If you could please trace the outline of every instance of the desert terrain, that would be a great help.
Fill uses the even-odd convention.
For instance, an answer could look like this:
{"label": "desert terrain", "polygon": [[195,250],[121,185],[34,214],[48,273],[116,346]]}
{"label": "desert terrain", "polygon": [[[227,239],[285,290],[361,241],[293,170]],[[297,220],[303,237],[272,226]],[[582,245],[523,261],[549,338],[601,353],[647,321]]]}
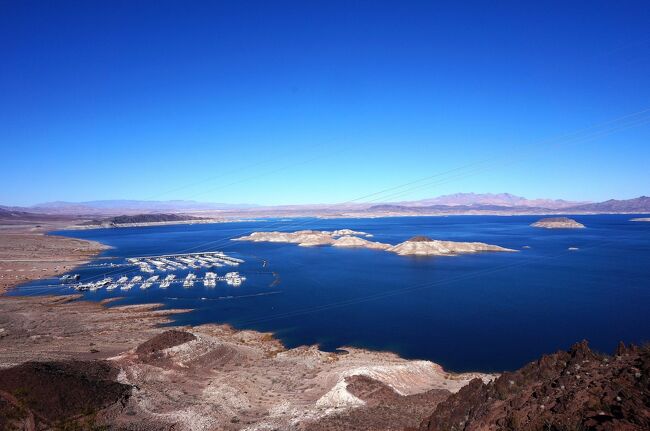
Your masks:
{"label": "desert terrain", "polygon": [[87,262],[107,247],[100,243],[46,234],[48,230],[58,229],[68,226],[72,221],[65,218],[57,220],[26,221],[19,223],[3,223],[0,219],[0,295],[12,286],[32,280],[50,277],[67,272],[77,266]]}
{"label": "desert terrain", "polygon": [[[58,424],[109,425],[115,429],[249,430],[276,429],[337,429],[337,423],[359,422],[359,429],[398,429],[419,424],[439,402],[476,378],[487,382],[496,376],[477,373],[453,374],[428,361],[408,361],[390,353],[347,348],[338,352],[322,352],[315,345],[286,350],[272,335],[251,331],[238,331],[222,324],[170,329],[159,326],[169,322],[169,316],[185,310],[162,310],[156,305],[107,307],[103,304],[80,301],[74,296],[4,297],[0,302],[0,407],[11,420],[4,424],[23,429],[31,422],[47,428]],[[65,386],[88,384],[88,368],[96,378],[98,363],[112,371],[93,385],[123,385],[125,391],[117,391],[115,399],[77,399],[75,394],[67,394]],[[74,399],[63,405],[61,399],[43,400],[43,391],[53,391]],[[33,383],[31,387],[18,386],[16,375]]]}
{"label": "desert terrain", "polygon": [[[0,429],[229,430],[490,430],[554,429],[643,430],[650,426],[649,392],[650,357],[648,348],[620,346],[613,357],[591,352],[585,342],[532,362],[518,371],[500,375],[480,373],[450,373],[431,361],[403,359],[394,354],[346,347],[334,352],[321,351],[316,345],[287,349],[271,334],[216,325],[169,328],[174,314],[190,310],[163,309],[160,304],[116,306],[110,302],[99,303],[83,301],[80,295],[54,296],[5,296],[0,296]],[[2,278],[5,290],[19,283],[68,271],[104,249],[101,244],[47,235],[43,231],[59,226],[58,222],[6,226],[0,235],[4,273],[15,276]],[[335,234],[339,239],[368,235],[345,230]],[[413,243],[430,243],[429,238],[414,238]],[[300,235],[291,234],[291,242],[302,243]],[[324,233],[327,243],[341,240]]]}
{"label": "desert terrain", "polygon": [[[357,429],[399,429],[418,426],[436,404],[476,378],[487,381],[497,376],[478,373],[453,374],[428,361],[409,361],[390,353],[347,348],[337,352],[322,352],[314,345],[288,350],[270,334],[236,330],[224,325],[205,325],[169,330],[170,316],[188,310],[164,310],[159,304],[123,306],[82,301],[79,295],[62,296],[0,296],[0,429],[45,429],[68,426],[89,429],[101,425],[110,425],[111,429],[258,430],[271,429],[347,429],[352,422]],[[105,248],[97,243],[47,235],[43,230],[58,228],[61,223],[14,224],[0,233],[4,289],[31,280],[68,272]]]}

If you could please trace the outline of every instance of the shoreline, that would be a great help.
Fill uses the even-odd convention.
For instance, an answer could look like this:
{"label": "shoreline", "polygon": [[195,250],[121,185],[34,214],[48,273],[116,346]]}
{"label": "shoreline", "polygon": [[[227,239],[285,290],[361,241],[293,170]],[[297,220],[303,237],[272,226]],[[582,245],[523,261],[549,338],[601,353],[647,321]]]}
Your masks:
{"label": "shoreline", "polygon": [[215,224],[248,221],[236,219],[231,220],[225,219],[202,219],[200,220],[185,220],[173,221],[151,222],[130,223],[110,224],[79,225],[71,225],[59,230],[64,231],[91,230],[96,229],[114,229],[136,227],[164,226],[175,225],[211,224]]}
{"label": "shoreline", "polygon": [[[6,299],[13,299],[46,298],[54,300],[59,298],[62,300],[53,302],[58,303],[78,302],[99,305],[101,309],[107,309],[106,305],[112,302],[119,301],[122,297],[109,298],[99,301],[84,300],[82,294],[75,293],[56,295],[46,294],[33,297],[28,295],[17,295],[7,296],[6,293],[27,282],[47,278],[69,272],[73,272],[75,268],[88,263],[99,256],[105,250],[111,249],[112,247],[97,241],[50,234],[55,230],[48,230],[30,234],[37,237],[52,239],[56,241],[65,240],[71,240],[88,246],[88,250],[80,254],[77,259],[64,261],[70,266],[60,267],[51,271],[49,267],[35,272],[35,277],[9,284],[4,290],[0,289],[0,308],[2,308],[1,300]],[[111,308],[139,308],[154,310],[158,309],[162,312],[170,311],[169,315],[193,311],[185,308],[181,311],[174,309],[165,309],[165,304],[152,302],[135,305],[119,305]],[[199,328],[203,326],[217,326],[226,327],[235,332],[258,331],[244,328],[236,328],[227,323],[219,324],[208,323],[188,326],[174,324],[173,320],[158,321],[159,324],[172,324],[172,328]],[[341,346],[335,350],[354,350],[370,352],[379,354],[394,355],[401,359],[412,361],[429,361],[425,359],[409,359],[403,358],[396,352],[389,350],[375,350],[350,346]],[[51,260],[45,259],[29,259],[35,265],[63,262],[59,259]],[[469,371],[449,374],[479,374],[494,375],[492,372]],[[282,345],[283,349],[288,349],[271,333],[259,333],[265,336],[271,335],[276,341]],[[319,345],[315,344],[307,347],[315,348],[324,353],[336,353],[332,352],[321,351]],[[55,229],[61,231],[66,229]]]}
{"label": "shoreline", "polygon": [[[161,303],[107,306],[114,299],[97,302],[82,300],[83,295],[74,295],[0,296],[0,371],[10,372],[33,361],[49,365],[73,360],[73,366],[105,361],[120,370],[117,381],[138,388],[117,417],[106,417],[107,423],[146,423],[154,427],[180,425],[182,429],[245,429],[249,426],[260,427],[293,428],[296,424],[317,430],[320,422],[361,415],[368,421],[394,421],[399,425],[417,426],[430,412],[432,407],[476,378],[486,382],[497,378],[497,374],[476,372],[453,373],[430,361],[405,359],[393,352],[344,347],[334,352],[321,351],[317,345],[288,348],[272,334],[245,329],[236,329],[226,324],[174,325],[172,316],[191,311],[186,309],[165,309]],[[13,233],[33,241],[63,247],[62,241],[71,240],[77,246],[74,260],[66,260],[67,265],[50,268],[51,251],[59,248],[37,247],[40,254],[31,256],[30,263],[47,271],[33,271],[32,280],[70,271],[72,267],[93,258],[108,246],[95,242],[48,235],[40,231]],[[398,415],[381,418],[374,410],[376,403],[403,403]],[[378,385],[393,396],[390,401],[368,399],[367,391]],[[158,346],[155,354],[144,356],[137,351],[149,345]],[[185,342],[165,345],[169,337],[182,337]],[[8,284],[8,290],[22,283],[22,279]],[[168,394],[180,391],[185,395],[170,398]]]}
{"label": "shoreline", "polygon": [[28,225],[19,227],[13,226],[0,231],[0,297],[10,290],[24,283],[63,274],[89,262],[103,252],[111,247],[100,242],[51,234],[56,226],[35,226]]}
{"label": "shoreline", "polygon": [[[544,212],[535,213],[519,212],[508,213],[498,212],[491,213],[487,212],[461,212],[457,213],[415,213],[365,214],[352,213],[348,214],[296,214],[282,215],[262,214],[250,217],[239,214],[228,216],[233,218],[177,221],[159,222],[127,223],[115,225],[63,225],[49,231],[79,231],[101,229],[114,229],[138,227],[154,227],[183,225],[206,224],[240,223],[245,222],[264,222],[281,217],[287,217],[291,219],[354,220],[366,220],[386,218],[415,217],[441,217],[492,216],[507,217],[530,216],[538,217],[553,216],[588,216],[611,215],[632,215],[645,216],[650,214],[634,212],[611,212],[603,213],[599,212],[579,213]],[[637,217],[628,221],[648,221],[650,217]]]}
{"label": "shoreline", "polygon": [[[271,333],[235,328],[226,324],[206,324],[194,326],[161,326],[172,322],[171,316],[191,310],[161,308],[162,303],[106,307],[108,301],[96,302],[80,300],[81,295],[45,296],[0,296],[0,373],[23,373],[25,367],[35,369],[64,367],[82,370],[103,362],[115,370],[116,382],[131,388],[128,402],[122,399],[107,409],[94,412],[91,419],[98,423],[122,426],[145,424],[152,429],[176,427],[183,430],[206,429],[240,430],[245,429],[302,429],[319,430],[323,422],[354,422],[362,418],[367,430],[379,429],[389,423],[392,429],[418,426],[436,405],[473,381],[489,382],[497,378],[497,374],[473,372],[453,373],[430,361],[405,359],[392,352],[346,347],[334,352],[321,351],[316,345],[287,348]],[[47,385],[65,393],[67,386],[58,372],[48,378]],[[38,393],[40,385],[29,390]]]}
{"label": "shoreline", "polygon": [[[6,387],[0,387],[0,420],[3,413],[11,414],[11,424],[29,424],[50,425],[54,423],[104,425],[122,429],[133,428],[195,430],[223,429],[228,431],[277,429],[316,431],[352,428],[365,431],[426,428],[431,423],[442,422],[466,409],[478,412],[472,421],[489,420],[503,413],[496,396],[525,397],[518,385],[535,389],[541,384],[525,370],[500,374],[475,372],[453,373],[430,361],[404,358],[393,352],[343,346],[333,352],[324,352],[316,345],[287,348],[274,334],[245,329],[237,329],[227,324],[178,325],[173,320],[173,315],[192,311],[187,309],[165,309],[161,303],[107,306],[118,297],[97,302],[82,299],[83,295],[75,295],[0,296],[0,375]],[[60,411],[59,399],[48,396],[52,390],[67,397],[84,397],[74,388],[96,388],[121,388],[118,398],[101,403],[90,398],[83,409],[74,410],[75,404],[65,403],[66,415],[45,416],[43,412]],[[39,230],[7,233],[40,242],[58,243],[69,240],[86,247],[73,248],[78,265],[93,258],[108,246],[96,242],[46,234]],[[25,404],[5,394],[26,387],[30,395],[38,398],[40,403]],[[527,364],[522,370],[540,367],[547,373],[556,371],[547,367],[555,363],[544,359]],[[35,265],[52,263],[41,255],[28,261]],[[563,383],[581,390],[581,380],[570,379]],[[112,377],[96,381],[97,369]],[[34,271],[34,278],[47,277],[46,271]],[[588,353],[586,346],[571,350]],[[58,250],[52,249],[36,247],[39,252]],[[565,359],[562,352],[550,356]],[[531,399],[540,402],[534,394]]]}

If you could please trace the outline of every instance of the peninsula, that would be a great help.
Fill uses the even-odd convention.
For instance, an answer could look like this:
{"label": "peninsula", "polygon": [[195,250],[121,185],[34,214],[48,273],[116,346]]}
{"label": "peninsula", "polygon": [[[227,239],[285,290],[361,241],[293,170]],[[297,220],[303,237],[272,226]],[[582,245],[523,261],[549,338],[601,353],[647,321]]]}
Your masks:
{"label": "peninsula", "polygon": [[171,213],[167,214],[154,213],[152,214],[122,215],[103,219],[95,219],[67,227],[67,230],[78,230],[104,228],[144,227],[151,226],[160,226],[182,224],[194,224],[217,223],[227,221],[219,218],[204,218],[180,214]]}
{"label": "peninsula", "polygon": [[15,211],[4,211],[0,209],[0,295],[13,286],[34,280],[50,277],[68,272],[77,266],[84,264],[109,247],[94,241],[71,238],[48,234],[49,231],[61,229],[78,220],[68,216],[38,215]]}

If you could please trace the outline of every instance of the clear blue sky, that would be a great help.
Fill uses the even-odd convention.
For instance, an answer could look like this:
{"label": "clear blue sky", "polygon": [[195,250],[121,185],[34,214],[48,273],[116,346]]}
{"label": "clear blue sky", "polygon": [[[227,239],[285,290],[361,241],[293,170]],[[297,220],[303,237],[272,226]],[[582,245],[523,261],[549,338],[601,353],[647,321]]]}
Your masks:
{"label": "clear blue sky", "polygon": [[542,141],[650,108],[650,1],[475,2],[355,1],[194,1],[0,1],[0,141],[2,158],[0,204],[23,205],[52,200],[137,199],[174,199],[271,204],[337,202],[487,159],[492,167],[442,175],[439,181],[397,198],[415,199],[456,192],[509,192],[526,196],[597,200],[613,197],[627,198],[650,193],[650,124],[617,130],[587,141],[546,143]]}

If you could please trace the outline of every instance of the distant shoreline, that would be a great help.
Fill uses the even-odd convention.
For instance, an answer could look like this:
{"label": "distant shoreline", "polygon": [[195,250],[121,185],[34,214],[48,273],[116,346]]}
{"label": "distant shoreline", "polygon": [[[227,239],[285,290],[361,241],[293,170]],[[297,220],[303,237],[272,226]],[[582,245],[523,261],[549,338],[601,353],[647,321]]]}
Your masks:
{"label": "distant shoreline", "polygon": [[249,219],[194,219],[192,220],[182,220],[174,221],[152,222],[131,223],[109,224],[77,225],[71,225],[59,230],[66,231],[86,230],[101,229],[113,229],[118,228],[141,227],[163,226],[174,225],[210,224],[240,222],[253,221]]}

